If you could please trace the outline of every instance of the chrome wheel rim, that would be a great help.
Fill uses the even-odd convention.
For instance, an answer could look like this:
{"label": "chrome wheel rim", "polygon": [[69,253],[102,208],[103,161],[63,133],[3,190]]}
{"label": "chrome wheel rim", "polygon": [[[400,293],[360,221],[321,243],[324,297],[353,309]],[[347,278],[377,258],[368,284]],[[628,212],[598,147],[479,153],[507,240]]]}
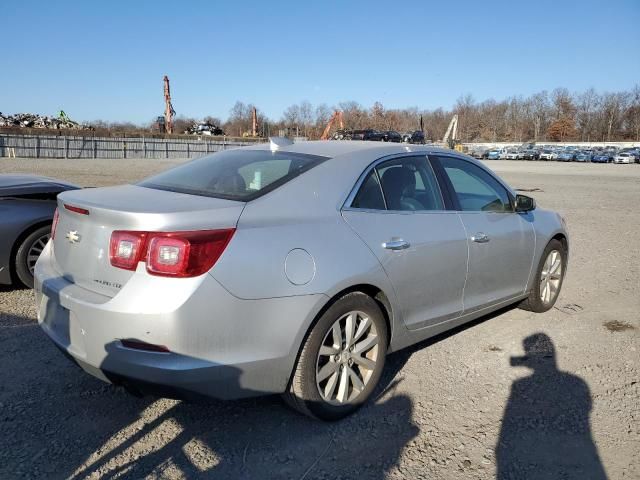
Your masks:
{"label": "chrome wheel rim", "polygon": [[557,250],[552,250],[548,255],[543,265],[540,278],[540,298],[543,303],[547,305],[551,303],[556,297],[558,293],[562,276],[562,254]]}
{"label": "chrome wheel rim", "polygon": [[33,275],[36,262],[44,249],[50,238],[50,234],[48,233],[35,240],[29,249],[27,254],[26,261],[29,272]]}
{"label": "chrome wheel rim", "polygon": [[325,336],[320,348],[316,364],[316,382],[319,393],[323,400],[332,405],[343,405],[351,403],[359,397],[369,382],[379,360],[380,351],[378,333],[374,323],[368,315],[360,311],[351,311],[338,319],[329,330]]}

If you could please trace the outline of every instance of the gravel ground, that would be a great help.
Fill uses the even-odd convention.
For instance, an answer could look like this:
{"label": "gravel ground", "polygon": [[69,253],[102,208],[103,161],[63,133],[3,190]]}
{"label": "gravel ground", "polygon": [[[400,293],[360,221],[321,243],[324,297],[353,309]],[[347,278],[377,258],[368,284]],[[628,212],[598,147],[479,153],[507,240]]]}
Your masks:
{"label": "gravel ground", "polygon": [[[33,295],[30,291],[0,286],[0,399],[0,478],[177,478],[408,479],[567,478],[602,478],[602,468],[610,479],[640,479],[640,410],[639,395],[640,281],[640,166],[493,161],[488,164],[516,188],[531,189],[540,206],[556,209],[566,217],[572,238],[569,270],[556,309],[538,315],[511,308],[390,357],[378,398],[349,419],[331,424],[316,423],[285,408],[277,397],[197,404],[147,397],[140,400],[84,374],[64,358],[37,327]],[[60,177],[88,187],[137,180],[171,164],[157,161],[4,160],[0,158],[0,172],[31,172]],[[524,366],[511,366],[510,357],[522,357],[525,338],[534,339]]]}

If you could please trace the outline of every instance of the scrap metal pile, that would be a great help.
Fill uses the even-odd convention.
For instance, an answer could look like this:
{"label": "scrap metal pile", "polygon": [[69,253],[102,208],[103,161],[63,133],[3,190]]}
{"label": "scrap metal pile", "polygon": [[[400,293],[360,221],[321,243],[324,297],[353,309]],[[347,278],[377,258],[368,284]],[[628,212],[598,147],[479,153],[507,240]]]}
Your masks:
{"label": "scrap metal pile", "polygon": [[216,136],[221,135],[225,135],[225,133],[220,127],[209,122],[204,122],[202,123],[195,123],[190,127],[184,131],[185,134],[200,135],[214,135]]}
{"label": "scrap metal pile", "polygon": [[0,128],[27,128],[50,129],[64,129],[87,130],[92,130],[91,126],[78,123],[72,120],[61,111],[57,117],[52,117],[35,114],[25,113],[20,113],[12,115],[0,113]]}

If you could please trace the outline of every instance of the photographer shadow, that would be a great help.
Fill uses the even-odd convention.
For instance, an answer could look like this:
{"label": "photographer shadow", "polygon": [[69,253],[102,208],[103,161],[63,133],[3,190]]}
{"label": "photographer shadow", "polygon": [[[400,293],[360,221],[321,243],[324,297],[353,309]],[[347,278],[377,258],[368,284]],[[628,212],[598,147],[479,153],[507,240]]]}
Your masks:
{"label": "photographer shadow", "polygon": [[502,426],[496,450],[497,480],[518,479],[562,479],[599,480],[607,478],[591,433],[589,416],[592,408],[591,394],[588,385],[580,377],[558,370],[553,342],[546,334],[537,333],[523,339],[524,357],[511,357],[511,365],[526,367],[533,370],[532,374],[513,383],[503,418]]}

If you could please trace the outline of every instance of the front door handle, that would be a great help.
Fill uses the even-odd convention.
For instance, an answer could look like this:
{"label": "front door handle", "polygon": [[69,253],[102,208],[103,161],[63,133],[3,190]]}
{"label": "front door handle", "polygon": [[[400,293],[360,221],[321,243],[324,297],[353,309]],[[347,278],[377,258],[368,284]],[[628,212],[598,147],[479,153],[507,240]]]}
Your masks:
{"label": "front door handle", "polygon": [[480,243],[487,243],[491,240],[490,239],[485,233],[479,232],[474,235],[470,237],[473,242]]}
{"label": "front door handle", "polygon": [[401,250],[409,248],[410,244],[407,242],[401,239],[393,239],[393,240],[386,242],[385,241],[382,245],[383,248],[393,250]]}

